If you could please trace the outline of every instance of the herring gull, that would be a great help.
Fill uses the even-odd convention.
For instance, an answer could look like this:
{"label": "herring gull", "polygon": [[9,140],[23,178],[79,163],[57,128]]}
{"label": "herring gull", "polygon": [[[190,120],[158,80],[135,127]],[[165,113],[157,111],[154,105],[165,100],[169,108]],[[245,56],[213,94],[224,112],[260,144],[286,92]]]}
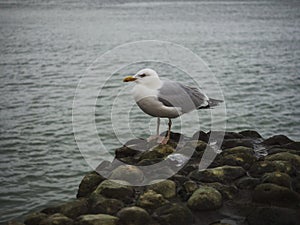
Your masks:
{"label": "herring gull", "polygon": [[[133,76],[128,76],[123,79],[124,82],[130,82],[134,81],[136,84],[132,90],[133,96],[135,101],[142,111],[149,115],[157,118],[157,123],[156,136],[150,138],[149,140],[156,138],[163,144],[166,144],[170,138],[170,134],[172,122],[171,119],[178,117],[193,110],[209,108],[217,105],[223,101],[210,98],[198,89],[194,87],[187,86],[178,82],[169,80],[160,80],[160,79],[156,71],[147,68],[139,71]],[[169,118],[167,135],[160,140],[159,132],[160,118]]]}

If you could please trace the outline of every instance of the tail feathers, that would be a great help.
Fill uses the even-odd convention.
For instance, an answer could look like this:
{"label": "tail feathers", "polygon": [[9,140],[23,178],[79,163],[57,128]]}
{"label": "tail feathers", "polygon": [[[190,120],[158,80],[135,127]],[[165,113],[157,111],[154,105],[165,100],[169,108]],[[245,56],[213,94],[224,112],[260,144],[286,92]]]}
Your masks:
{"label": "tail feathers", "polygon": [[215,106],[217,106],[224,101],[220,100],[219,100],[211,98],[208,100],[208,105],[204,106],[201,106],[197,109],[207,109],[211,108]]}

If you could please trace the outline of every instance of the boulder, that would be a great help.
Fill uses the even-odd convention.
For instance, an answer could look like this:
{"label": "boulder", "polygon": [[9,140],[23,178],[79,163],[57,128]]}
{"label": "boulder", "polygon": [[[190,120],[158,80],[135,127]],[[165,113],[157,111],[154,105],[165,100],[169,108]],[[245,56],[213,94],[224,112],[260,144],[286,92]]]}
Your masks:
{"label": "boulder", "polygon": [[171,203],[163,206],[155,210],[154,214],[153,215],[154,219],[158,221],[160,225],[179,225],[177,224],[184,225],[189,225],[193,224],[193,215],[189,209],[185,206],[180,204],[175,203]]}
{"label": "boulder", "polygon": [[262,138],[262,137],[257,131],[251,130],[245,130],[240,132],[239,133],[239,134],[246,138],[257,139]]}
{"label": "boulder", "polygon": [[189,199],[187,203],[187,206],[191,209],[196,211],[207,210],[214,210],[220,208],[222,205],[222,197],[221,193],[214,188],[206,186],[202,187],[201,187],[195,191]]}
{"label": "boulder", "polygon": [[145,160],[146,159],[151,160],[155,159],[155,160],[160,158],[164,158],[176,151],[175,150],[171,145],[167,144],[165,145],[159,144],[151,149],[142,153],[139,158],[139,161]]}
{"label": "boulder", "polygon": [[292,163],[292,165],[299,169],[300,169],[300,156],[295,154],[292,154],[288,152],[281,152],[279,153],[270,155],[265,157],[265,160],[272,161],[287,161],[291,163]]}
{"label": "boulder", "polygon": [[79,189],[77,194],[77,198],[81,197],[85,197],[87,196],[94,191],[99,184],[104,180],[106,179],[100,175],[96,172],[93,171],[84,176],[84,177],[81,182],[79,186]]}
{"label": "boulder", "polygon": [[292,207],[300,204],[300,195],[297,193],[293,191],[288,188],[284,187],[274,184],[269,183],[265,183],[263,184],[259,184],[255,189],[253,193],[253,201],[255,202],[269,204],[284,206],[288,207]]}
{"label": "boulder", "polygon": [[134,192],[132,187],[124,185],[125,184],[116,183],[121,181],[106,180],[99,184],[98,186],[94,192],[92,193],[103,195],[104,197],[117,199],[126,202],[131,202]]}
{"label": "boulder", "polygon": [[253,190],[259,183],[260,185],[260,180],[259,178],[247,177],[243,177],[239,179],[235,182],[236,186],[240,189],[249,190]]}
{"label": "boulder", "polygon": [[94,194],[90,195],[89,201],[90,205],[90,212],[96,214],[108,214],[113,215],[119,211],[120,209],[124,207],[124,203],[121,201],[116,199],[106,198],[103,196],[98,194],[92,193]]}
{"label": "boulder", "polygon": [[267,139],[262,142],[263,145],[271,146],[278,145],[283,145],[293,142],[295,142],[284,135],[275,135]]}
{"label": "boulder", "polygon": [[280,172],[286,173],[290,175],[293,175],[295,172],[295,170],[291,163],[287,161],[273,161],[268,160],[264,161],[258,161],[253,164],[249,170],[250,175],[254,177],[260,177],[266,173],[279,171]]}
{"label": "boulder", "polygon": [[300,220],[300,216],[299,211],[285,208],[273,207],[275,206],[271,207],[256,207],[247,217],[247,221],[249,225],[285,225],[283,224],[290,225],[298,225]]}
{"label": "boulder", "polygon": [[5,224],[8,225],[25,225],[23,223],[13,220],[11,221],[9,221]]}
{"label": "boulder", "polygon": [[252,148],[254,147],[253,142],[252,140],[246,139],[224,139],[221,146],[222,149],[235,148],[233,147],[243,146],[245,147]]}
{"label": "boulder", "polygon": [[131,165],[122,165],[113,170],[109,178],[115,180],[123,180],[134,184],[142,182],[144,178],[144,174],[143,173],[138,167]]}
{"label": "boulder", "polygon": [[146,225],[150,224],[151,220],[151,218],[147,211],[144,209],[139,207],[133,206],[131,207],[126,207],[120,210],[117,214],[117,215],[119,218],[122,225]]}
{"label": "boulder", "polygon": [[222,198],[225,200],[233,199],[235,195],[239,192],[236,186],[232,185],[227,185],[216,182],[212,183],[207,183],[203,185],[207,186],[212,187],[219,191],[222,195]]}
{"label": "boulder", "polygon": [[41,221],[39,225],[73,225],[73,220],[69,218],[62,214],[58,213],[56,214],[54,214],[45,219]]}
{"label": "boulder", "polygon": [[32,213],[27,216],[24,222],[27,225],[39,225],[41,221],[47,218],[47,214],[43,213],[35,212],[36,213]]}
{"label": "boulder", "polygon": [[148,188],[148,190],[152,190],[156,192],[157,193],[161,194],[164,198],[168,198],[166,199],[172,198],[176,196],[176,184],[175,182],[171,180],[167,180],[159,181],[155,180],[157,181],[153,181],[153,185],[152,183]]}
{"label": "boulder", "polygon": [[169,201],[164,198],[161,194],[159,194],[152,190],[149,190],[140,195],[138,202],[137,203],[138,207],[139,206],[150,211],[151,211],[168,203]]}
{"label": "boulder", "polygon": [[190,173],[189,177],[193,180],[205,182],[217,182],[226,183],[231,182],[236,179],[242,176],[246,173],[244,169],[242,167],[236,166],[221,166],[223,167],[218,167],[204,170],[200,171],[196,170]]}
{"label": "boulder", "polygon": [[186,181],[183,185],[184,188],[187,193],[192,193],[196,190],[198,189],[198,184],[196,182],[189,180],[190,181]]}
{"label": "boulder", "polygon": [[262,179],[262,183],[271,183],[276,184],[280,186],[284,186],[290,188],[291,186],[291,178],[288,174],[280,172],[274,172],[270,173],[266,173],[266,174],[262,176],[261,181]]}
{"label": "boulder", "polygon": [[68,202],[59,206],[60,208],[59,212],[64,215],[70,218],[74,218],[73,219],[79,216],[87,213],[88,211],[88,203],[87,199],[83,198],[81,198],[76,200]]}
{"label": "boulder", "polygon": [[102,214],[88,214],[79,217],[76,222],[76,225],[118,225],[119,218],[110,215]]}
{"label": "boulder", "polygon": [[194,134],[192,137],[192,140],[200,140],[206,143],[208,143],[209,137],[209,135],[205,133],[206,132],[199,130],[201,131],[198,131],[195,133]]}

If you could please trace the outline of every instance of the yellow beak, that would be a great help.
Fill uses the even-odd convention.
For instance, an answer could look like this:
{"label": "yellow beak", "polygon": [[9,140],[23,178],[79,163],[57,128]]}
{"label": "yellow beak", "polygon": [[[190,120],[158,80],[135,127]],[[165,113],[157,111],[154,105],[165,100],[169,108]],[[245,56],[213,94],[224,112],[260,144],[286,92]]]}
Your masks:
{"label": "yellow beak", "polygon": [[123,81],[124,82],[129,82],[134,81],[138,78],[136,78],[132,76],[128,76],[124,78]]}

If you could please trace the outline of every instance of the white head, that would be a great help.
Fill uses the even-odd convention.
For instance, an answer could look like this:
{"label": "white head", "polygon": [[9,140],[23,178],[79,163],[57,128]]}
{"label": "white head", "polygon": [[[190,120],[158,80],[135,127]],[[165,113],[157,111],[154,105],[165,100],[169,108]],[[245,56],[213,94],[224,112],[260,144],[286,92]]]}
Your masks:
{"label": "white head", "polygon": [[133,76],[126,77],[123,81],[126,82],[134,81],[139,84],[147,86],[149,88],[156,88],[160,86],[161,84],[161,82],[158,75],[154,70],[147,68],[139,71]]}

